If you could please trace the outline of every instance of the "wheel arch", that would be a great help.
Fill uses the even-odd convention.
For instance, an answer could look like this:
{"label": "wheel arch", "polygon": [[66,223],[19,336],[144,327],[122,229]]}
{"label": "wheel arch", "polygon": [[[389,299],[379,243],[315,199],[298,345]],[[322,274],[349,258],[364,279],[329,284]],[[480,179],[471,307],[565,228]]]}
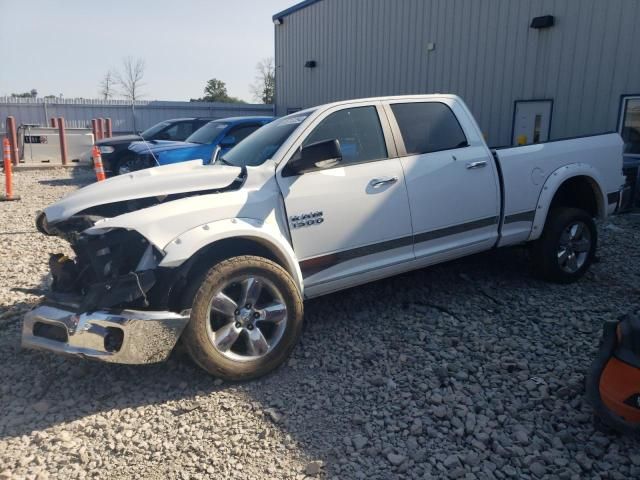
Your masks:
{"label": "wheel arch", "polygon": [[273,261],[286,270],[292,277],[301,294],[303,293],[303,285],[302,276],[298,262],[291,246],[276,226],[251,219],[228,219],[199,226],[182,234],[174,239],[164,248],[165,256],[160,263],[159,267],[175,267],[184,266],[187,270],[186,275],[193,274],[196,270],[209,267],[217,261],[234,256],[245,255],[254,255],[263,257]]}
{"label": "wheel arch", "polygon": [[537,240],[542,233],[549,211],[556,206],[562,206],[578,208],[586,211],[594,218],[604,219],[607,215],[607,203],[599,174],[591,165],[580,163],[560,167],[550,175],[543,186],[536,207],[534,220],[529,238],[529,240]]}

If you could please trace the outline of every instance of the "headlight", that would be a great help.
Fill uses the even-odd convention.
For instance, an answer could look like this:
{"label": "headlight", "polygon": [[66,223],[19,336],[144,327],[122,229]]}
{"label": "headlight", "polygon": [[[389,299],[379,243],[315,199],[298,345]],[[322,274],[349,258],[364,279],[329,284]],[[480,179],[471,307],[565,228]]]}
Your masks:
{"label": "headlight", "polygon": [[114,152],[114,147],[110,146],[99,146],[100,153],[103,154],[109,154]]}

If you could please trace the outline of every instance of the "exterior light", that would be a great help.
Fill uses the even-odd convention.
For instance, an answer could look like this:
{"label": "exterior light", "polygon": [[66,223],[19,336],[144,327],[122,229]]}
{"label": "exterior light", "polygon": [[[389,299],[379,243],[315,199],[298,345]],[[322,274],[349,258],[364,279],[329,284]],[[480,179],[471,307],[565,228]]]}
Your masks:
{"label": "exterior light", "polygon": [[554,16],[550,15],[542,16],[533,18],[531,23],[530,28],[538,29],[542,29],[552,27],[554,24]]}
{"label": "exterior light", "polygon": [[310,61],[306,61],[304,66],[306,67],[304,68],[314,68],[317,66],[317,62],[314,60],[308,60]]}

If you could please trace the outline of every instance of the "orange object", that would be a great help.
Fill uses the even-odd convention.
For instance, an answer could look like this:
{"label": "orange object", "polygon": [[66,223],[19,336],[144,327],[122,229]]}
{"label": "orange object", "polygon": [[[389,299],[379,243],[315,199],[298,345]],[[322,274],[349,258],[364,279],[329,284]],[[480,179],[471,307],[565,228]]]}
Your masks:
{"label": "orange object", "polygon": [[105,132],[106,138],[111,138],[112,136],[112,122],[111,118],[107,118],[106,121]]}
{"label": "orange object", "polygon": [[99,140],[103,139],[104,137],[104,119],[102,118],[98,118],[97,121],[97,135]]}
{"label": "orange object", "polygon": [[10,142],[8,138],[3,138],[3,158],[5,178],[5,182],[6,196],[0,196],[0,201],[6,201],[19,200],[20,197],[14,196],[13,192],[12,177],[12,167],[11,150],[11,146]]}
{"label": "orange object", "polygon": [[13,165],[17,165],[19,160],[18,155],[17,133],[16,126],[16,122],[14,116],[8,116],[6,120],[6,129],[8,138],[10,142],[11,150],[11,154]]}
{"label": "orange object", "polygon": [[606,407],[629,422],[640,423],[640,392],[640,369],[634,367],[621,361],[613,356],[607,364],[602,374],[600,381],[600,393],[602,400]]}
{"label": "orange object", "polygon": [[62,164],[65,165],[67,164],[68,157],[66,139],[66,134],[64,118],[58,116],[57,120],[59,133],[59,137],[61,156]]}
{"label": "orange object", "polygon": [[91,121],[91,125],[92,131],[94,138],[94,142],[98,141],[99,140],[98,135],[97,123],[97,119],[92,119]]}
{"label": "orange object", "polygon": [[92,154],[97,181],[102,181],[106,179],[106,178],[102,161],[100,151],[98,147],[94,145],[93,149]]}

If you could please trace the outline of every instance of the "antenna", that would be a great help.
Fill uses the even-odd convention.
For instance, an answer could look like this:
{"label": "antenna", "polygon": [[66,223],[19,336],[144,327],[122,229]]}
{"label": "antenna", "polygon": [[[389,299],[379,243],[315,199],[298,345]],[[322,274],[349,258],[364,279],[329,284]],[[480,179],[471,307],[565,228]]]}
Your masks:
{"label": "antenna", "polygon": [[142,139],[142,141],[146,147],[148,151],[151,155],[156,164],[156,166],[160,166],[159,162],[157,158],[154,154],[148,143],[145,138],[141,135],[140,136]]}

